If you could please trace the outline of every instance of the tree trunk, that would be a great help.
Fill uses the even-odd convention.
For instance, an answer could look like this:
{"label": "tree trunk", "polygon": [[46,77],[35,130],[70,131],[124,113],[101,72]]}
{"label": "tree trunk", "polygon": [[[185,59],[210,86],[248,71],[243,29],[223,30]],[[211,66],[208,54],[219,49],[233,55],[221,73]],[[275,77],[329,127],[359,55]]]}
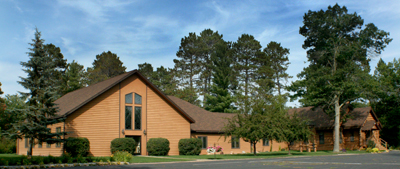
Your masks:
{"label": "tree trunk", "polygon": [[273,148],[273,140],[271,140],[270,145],[270,152],[272,152]]}
{"label": "tree trunk", "polygon": [[[34,139],[32,138],[30,138],[29,143],[29,150],[27,156],[28,154],[28,159],[31,159],[32,158],[33,144]],[[26,139],[28,139],[27,137]]]}
{"label": "tree trunk", "polygon": [[253,143],[253,147],[254,155],[256,155],[256,143]]}
{"label": "tree trunk", "polygon": [[290,150],[290,148],[291,144],[289,142],[288,147],[288,155],[291,155]]}
{"label": "tree trunk", "polygon": [[335,153],[339,153],[339,145],[340,123],[340,111],[339,98],[336,94],[334,97],[335,101],[335,117],[334,134],[334,145],[333,152]]}

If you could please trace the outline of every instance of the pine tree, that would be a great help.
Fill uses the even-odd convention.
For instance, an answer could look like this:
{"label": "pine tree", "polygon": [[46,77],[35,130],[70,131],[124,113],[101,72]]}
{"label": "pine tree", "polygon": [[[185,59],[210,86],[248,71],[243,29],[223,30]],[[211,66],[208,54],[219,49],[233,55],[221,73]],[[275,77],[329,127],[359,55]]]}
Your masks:
{"label": "pine tree", "polygon": [[116,76],[125,73],[126,69],[122,62],[117,55],[118,54],[115,54],[110,51],[106,52],[104,52],[98,55],[96,55],[96,58],[93,63],[92,62],[93,67],[87,69],[88,75],[88,85],[94,84]]}
{"label": "pine tree", "polygon": [[322,107],[327,112],[334,112],[335,121],[334,134],[334,152],[339,152],[339,138],[341,118],[340,111],[342,107],[347,103],[361,98],[365,98],[365,93],[369,92],[369,86],[371,77],[369,74],[369,57],[379,54],[392,40],[387,32],[378,29],[375,25],[371,23],[364,26],[364,21],[357,13],[349,14],[346,7],[340,7],[337,3],[334,7],[329,6],[327,11],[310,11],[304,15],[304,24],[300,29],[300,34],[306,38],[303,45],[303,49],[307,49],[307,58],[310,63],[298,76],[300,80],[293,83],[289,88],[291,91],[295,92],[295,97],[302,97],[299,101],[308,106]]}
{"label": "pine tree", "polygon": [[177,83],[178,83],[175,79],[171,69],[164,68],[162,65],[161,67],[157,68],[157,70],[153,72],[153,74],[151,82],[166,95],[176,95],[177,89]]}
{"label": "pine tree", "polygon": [[152,65],[150,63],[146,63],[146,62],[142,64],[138,64],[138,71],[145,77],[149,80],[152,81],[153,71],[154,71]]}
{"label": "pine tree", "polygon": [[41,38],[41,34],[36,28],[35,37],[33,43],[29,43],[32,47],[28,53],[29,58],[30,58],[28,62],[21,62],[21,65],[25,68],[24,71],[28,75],[26,78],[20,77],[22,79],[19,82],[23,87],[29,91],[28,93],[20,93],[24,96],[28,98],[27,108],[16,112],[23,114],[25,118],[24,123],[19,123],[13,124],[14,129],[20,132],[10,134],[12,138],[23,138],[21,137],[29,138],[29,146],[28,157],[32,156],[32,149],[35,144],[46,142],[51,143],[63,141],[57,138],[66,133],[51,133],[50,129],[46,128],[50,125],[60,122],[65,119],[56,118],[57,107],[53,103],[57,97],[57,90],[51,85],[54,84],[54,79],[50,78],[52,73],[54,72],[54,65],[53,58],[46,54],[43,43],[45,41]]}
{"label": "pine tree", "polygon": [[229,44],[223,41],[219,41],[215,46],[215,50],[213,54],[212,52],[211,59],[213,67],[213,80],[212,78],[213,83],[210,89],[210,94],[205,95],[206,100],[204,104],[205,109],[212,112],[223,112],[230,113],[237,108],[232,105],[235,101],[234,97],[231,95],[231,91],[228,89],[231,89],[234,82],[231,81],[234,74],[232,65],[233,66],[232,54]]}
{"label": "pine tree", "polygon": [[281,91],[285,86],[282,82],[282,80],[287,81],[287,79],[292,77],[290,76],[286,73],[289,63],[288,55],[289,53],[289,49],[285,48],[282,47],[281,44],[273,41],[272,40],[263,51],[267,57],[267,60],[269,60],[272,72],[272,77],[274,80],[274,86],[277,90],[279,95],[281,95]]}
{"label": "pine tree", "polygon": [[[214,53],[216,49],[215,50],[215,45],[221,41],[223,41],[222,37],[224,37],[218,33],[218,31],[214,32],[213,30],[209,29],[205,29],[200,33],[199,40],[199,51],[200,49],[199,58],[200,56],[199,63],[201,68],[199,81],[198,82],[198,87],[200,91],[200,95],[207,96],[210,92],[211,85],[212,79],[212,73],[213,65],[209,63],[211,63],[212,62],[211,57],[212,53]],[[206,101],[206,97],[203,97],[203,103]]]}
{"label": "pine tree", "polygon": [[239,97],[244,97],[243,102],[244,100],[243,106],[248,107],[249,103],[249,91],[253,82],[255,82],[255,78],[256,72],[258,68],[256,59],[261,53],[261,47],[260,42],[255,39],[253,35],[243,34],[238,39],[233,45],[234,54],[235,62],[236,62],[234,67],[238,72],[237,78],[240,86],[241,92],[238,93]]}
{"label": "pine tree", "polygon": [[87,74],[85,70],[83,65],[81,65],[77,62],[74,59],[72,62],[67,65],[67,68],[63,76],[64,82],[62,86],[62,93],[63,95],[68,93],[86,86],[86,78]]}
{"label": "pine tree", "polygon": [[198,83],[199,79],[198,77],[201,69],[199,59],[200,61],[199,37],[194,33],[189,33],[189,36],[181,39],[181,45],[176,55],[180,59],[174,59],[175,66],[174,67],[174,75],[179,82],[179,89],[181,90],[179,93],[180,98],[185,100],[193,104],[199,105],[200,101],[198,100],[197,89],[195,85]]}

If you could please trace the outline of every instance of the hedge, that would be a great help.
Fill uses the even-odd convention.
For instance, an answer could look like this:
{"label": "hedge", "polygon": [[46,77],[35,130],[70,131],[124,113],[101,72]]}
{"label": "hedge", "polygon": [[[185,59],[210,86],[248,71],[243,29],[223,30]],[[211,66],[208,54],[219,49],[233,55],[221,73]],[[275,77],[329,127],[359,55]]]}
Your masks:
{"label": "hedge", "polygon": [[149,155],[158,156],[164,156],[168,155],[168,153],[170,149],[169,145],[170,145],[169,141],[167,139],[163,138],[150,138],[147,143],[147,150],[149,154]]}
{"label": "hedge", "polygon": [[137,145],[136,141],[134,139],[130,138],[117,138],[113,140],[112,139],[111,146],[111,153],[113,153],[113,154],[117,151],[126,151],[132,154],[135,152]]}
{"label": "hedge", "polygon": [[187,138],[185,139],[181,139],[178,144],[179,152],[180,155],[199,155],[201,152],[202,145],[202,141],[198,138]]}
{"label": "hedge", "polygon": [[74,157],[80,156],[84,157],[88,155],[90,150],[90,143],[88,139],[83,137],[71,137],[65,140],[67,141],[64,144],[65,151]]}

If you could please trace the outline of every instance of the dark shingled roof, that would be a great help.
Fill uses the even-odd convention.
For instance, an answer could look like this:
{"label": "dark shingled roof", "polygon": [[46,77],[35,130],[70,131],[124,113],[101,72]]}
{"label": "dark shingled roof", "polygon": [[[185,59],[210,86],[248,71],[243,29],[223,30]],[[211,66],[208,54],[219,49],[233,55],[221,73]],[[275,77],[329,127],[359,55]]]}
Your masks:
{"label": "dark shingled roof", "polygon": [[190,116],[173,102],[142,75],[136,70],[132,70],[132,71],[119,75],[101,82],[76,90],[72,92],[68,93],[54,102],[58,105],[59,110],[57,114],[60,117],[67,116],[83,106],[94,99],[108,90],[121,82],[127,78],[135,74],[164,99],[181,114],[190,122],[193,123],[195,122]]}
{"label": "dark shingled roof", "polygon": [[173,96],[168,96],[171,100],[187,113],[189,116],[193,118],[196,122],[191,124],[191,130],[195,132],[208,133],[220,133],[222,128],[224,127],[225,123],[227,123],[227,119],[231,118],[236,114],[228,113],[218,113],[210,112],[204,109],[185,101]]}
{"label": "dark shingled roof", "polygon": [[[289,110],[289,114],[293,114],[296,113],[298,114],[305,119],[309,119],[316,129],[333,129],[334,125],[334,118],[323,112],[324,111],[320,108],[315,108],[314,110],[312,106],[308,107],[307,107],[292,109]],[[377,119],[375,113],[373,112],[371,107],[364,107],[362,108],[356,108],[345,115],[349,118],[345,119],[347,120],[341,125],[345,128],[343,129],[361,128],[366,120],[370,112],[372,114],[377,121]]]}

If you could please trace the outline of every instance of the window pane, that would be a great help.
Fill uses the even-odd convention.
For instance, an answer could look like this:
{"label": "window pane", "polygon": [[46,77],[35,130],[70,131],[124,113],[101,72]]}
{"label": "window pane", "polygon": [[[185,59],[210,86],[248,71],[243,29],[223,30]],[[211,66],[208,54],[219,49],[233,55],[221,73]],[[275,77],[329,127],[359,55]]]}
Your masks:
{"label": "window pane", "polygon": [[202,149],[207,149],[207,137],[201,136],[197,137],[202,141]]}
{"label": "window pane", "polygon": [[[61,127],[57,127],[56,129],[56,133],[60,133],[61,131]],[[56,147],[61,147],[61,143],[60,142],[56,142]],[[57,139],[61,139],[60,136],[57,136]]]}
{"label": "window pane", "polygon": [[263,145],[265,146],[269,146],[269,140],[266,138],[264,138],[263,141]]}
{"label": "window pane", "polygon": [[135,128],[136,130],[140,130],[141,128],[141,107],[135,107]]}
{"label": "window pane", "polygon": [[25,138],[25,148],[28,148],[29,146],[29,144],[28,140],[29,140],[26,136]]}
{"label": "window pane", "polygon": [[319,144],[324,144],[324,134],[325,133],[321,132],[319,134]]}
{"label": "window pane", "polygon": [[128,104],[132,104],[132,93],[128,94],[126,94],[125,97],[125,103]]}
{"label": "window pane", "polygon": [[125,106],[125,129],[132,129],[132,106]]}
{"label": "window pane", "polygon": [[232,145],[231,144],[232,148],[240,148],[239,138],[237,137],[232,137],[231,141]]}
{"label": "window pane", "polygon": [[142,97],[139,95],[135,93],[135,104],[142,104]]}
{"label": "window pane", "polygon": [[351,132],[350,141],[353,142],[354,142],[354,132]]}

